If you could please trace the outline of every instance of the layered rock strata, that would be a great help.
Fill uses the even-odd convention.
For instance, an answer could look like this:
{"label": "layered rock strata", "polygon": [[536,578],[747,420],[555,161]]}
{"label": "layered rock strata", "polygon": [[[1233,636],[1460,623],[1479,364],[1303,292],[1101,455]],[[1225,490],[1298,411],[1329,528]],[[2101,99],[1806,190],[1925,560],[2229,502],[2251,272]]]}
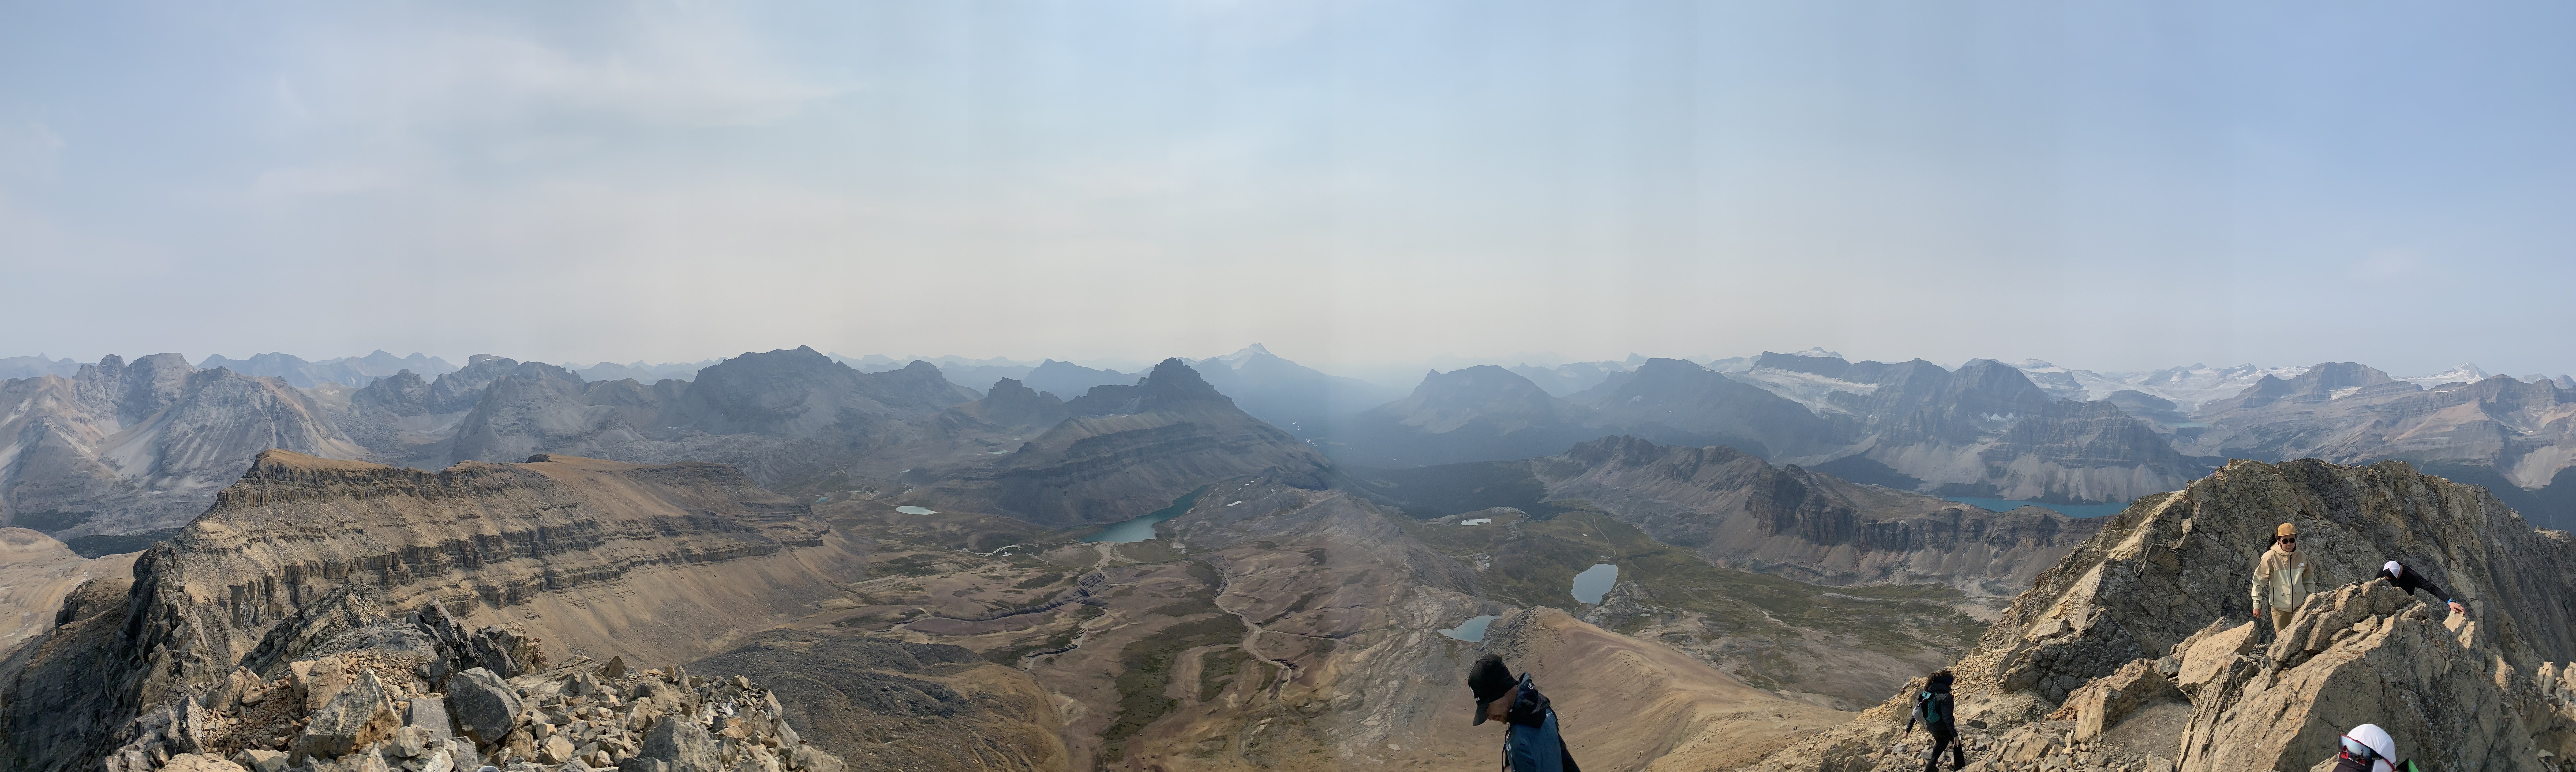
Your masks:
{"label": "layered rock strata", "polygon": [[[420,660],[382,678],[410,673],[436,688],[450,679],[424,652],[432,639],[381,621],[435,603],[481,623],[506,622],[562,651],[672,663],[718,649],[741,628],[785,622],[817,599],[834,595],[832,579],[862,570],[863,556],[795,501],[760,489],[732,469],[714,464],[635,465],[559,456],[516,465],[469,463],[435,473],[269,451],[205,514],[138,560],[130,583],[100,579],[70,594],[52,631],[11,658],[5,715],[9,756],[20,769],[83,768],[145,733],[136,716],[184,716],[245,669],[262,682],[282,677],[309,653],[366,648],[403,652]],[[457,654],[506,679],[530,661],[524,653],[471,644]]]}

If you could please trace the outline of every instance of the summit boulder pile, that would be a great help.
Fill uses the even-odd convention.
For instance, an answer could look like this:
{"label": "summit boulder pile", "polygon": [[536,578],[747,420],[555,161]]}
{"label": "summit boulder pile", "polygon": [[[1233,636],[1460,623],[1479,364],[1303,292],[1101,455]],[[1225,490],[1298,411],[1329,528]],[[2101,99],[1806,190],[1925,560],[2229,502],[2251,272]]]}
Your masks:
{"label": "summit boulder pile", "polygon": [[[435,604],[400,621],[386,620],[337,636],[311,657],[287,663],[280,678],[266,681],[245,668],[215,687],[129,723],[127,741],[103,760],[108,772],[449,772],[489,765],[515,772],[581,772],[628,769],[644,772],[842,772],[843,763],[801,741],[774,695],[743,678],[716,680],[688,675],[679,668],[630,671],[617,659],[604,666],[581,656],[549,667],[534,641],[499,627],[467,631]],[[476,655],[500,653],[488,670]]]}

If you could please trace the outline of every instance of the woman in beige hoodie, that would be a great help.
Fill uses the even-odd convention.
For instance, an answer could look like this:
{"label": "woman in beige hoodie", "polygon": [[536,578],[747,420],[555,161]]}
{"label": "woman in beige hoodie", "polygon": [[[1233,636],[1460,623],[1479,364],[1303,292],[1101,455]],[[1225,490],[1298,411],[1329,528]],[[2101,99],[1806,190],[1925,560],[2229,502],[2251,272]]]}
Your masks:
{"label": "woman in beige hoodie", "polygon": [[2317,590],[2315,573],[2302,554],[2296,552],[2297,534],[2294,523],[2279,524],[2270,547],[2260,558],[2251,585],[2252,604],[2257,618],[2264,618],[2266,608],[2276,634],[2287,625],[2308,596]]}

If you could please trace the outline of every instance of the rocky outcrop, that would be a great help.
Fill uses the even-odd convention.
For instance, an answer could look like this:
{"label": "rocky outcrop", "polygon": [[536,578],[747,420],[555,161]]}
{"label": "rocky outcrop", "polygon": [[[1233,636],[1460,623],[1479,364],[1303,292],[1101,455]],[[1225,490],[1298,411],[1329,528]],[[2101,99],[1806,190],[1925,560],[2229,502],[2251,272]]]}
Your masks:
{"label": "rocky outcrop", "polygon": [[[2377,723],[2398,738],[2400,754],[2431,762],[2432,768],[2551,769],[2576,737],[2576,704],[2565,699],[2565,664],[2576,657],[2576,613],[2563,600],[2576,590],[2576,544],[2566,532],[2534,529],[2485,490],[2420,473],[2401,461],[2354,468],[2310,460],[2277,464],[2236,461],[2179,492],[2143,498],[2039,579],[1957,665],[1961,717],[1972,720],[1971,744],[2008,768],[2074,763],[2179,764],[2182,770],[2305,769],[2330,756],[2333,736],[2361,722]],[[2288,628],[2275,635],[2250,619],[2246,591],[2253,562],[2281,521],[2298,524],[2302,547],[2331,589],[2311,597]],[[1897,769],[1920,762],[1891,753],[1907,702],[1902,695],[1846,726],[1768,758],[1763,769]],[[2391,558],[2440,582],[2471,609],[2465,616],[2369,577]],[[2123,703],[2147,669],[2168,680],[2183,700],[2170,710]]]}
{"label": "rocky outcrop", "polygon": [[[143,738],[187,733],[188,709],[247,670],[266,681],[288,676],[295,663],[342,651],[373,650],[401,662],[377,676],[423,679],[434,686],[476,666],[507,679],[532,666],[534,637],[567,651],[674,662],[706,651],[743,626],[773,624],[834,591],[832,581],[860,570],[860,554],[797,501],[761,490],[729,467],[699,463],[651,466],[562,457],[521,464],[465,464],[437,473],[269,451],[200,518],[137,560],[130,592],[100,580],[68,597],[51,633],[13,658],[5,710],[7,751],[18,769],[77,768]],[[510,622],[525,633],[494,638],[445,621],[445,610],[403,626],[405,610],[445,607],[464,619]],[[153,730],[132,722],[156,714],[185,719]],[[369,727],[375,714],[342,717]],[[338,735],[316,736],[332,749]]]}
{"label": "rocky outcrop", "polygon": [[178,354],[157,354],[129,364],[112,355],[70,377],[51,376],[0,383],[0,518],[65,539],[99,533],[126,533],[172,527],[206,508],[216,491],[241,474],[260,450],[275,447],[328,457],[354,458],[368,452],[341,432],[313,399],[276,379],[245,376],[222,369],[197,371]]}
{"label": "rocky outcrop", "polygon": [[2100,521],[2078,520],[2035,507],[2001,514],[1920,494],[1852,483],[1792,466],[1781,468],[1727,447],[1688,448],[1659,445],[1631,436],[1585,442],[1562,455],[1533,461],[1529,467],[1553,499],[1584,499],[1670,544],[1694,550],[1716,564],[1825,584],[1945,583],[1979,595],[2009,596],[2028,586],[2034,577],[2100,528]]}

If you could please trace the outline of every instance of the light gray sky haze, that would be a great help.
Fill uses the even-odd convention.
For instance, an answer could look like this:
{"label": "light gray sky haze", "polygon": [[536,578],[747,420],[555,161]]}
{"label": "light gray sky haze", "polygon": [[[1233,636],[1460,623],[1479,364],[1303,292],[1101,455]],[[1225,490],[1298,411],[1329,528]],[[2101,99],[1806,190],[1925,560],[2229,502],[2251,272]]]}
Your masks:
{"label": "light gray sky haze", "polygon": [[2575,371],[2576,4],[2560,2],[1437,2],[248,3],[0,1],[0,356],[289,351],[313,359],[383,349],[573,361],[681,361],[806,344],[825,351],[1145,360],[1219,354],[1253,341],[1326,370],[1542,350],[1573,359],[1733,355],[1821,346],[1868,359],[2040,358],[2089,369],[2353,360],[2409,375],[2471,360],[2499,373]]}

